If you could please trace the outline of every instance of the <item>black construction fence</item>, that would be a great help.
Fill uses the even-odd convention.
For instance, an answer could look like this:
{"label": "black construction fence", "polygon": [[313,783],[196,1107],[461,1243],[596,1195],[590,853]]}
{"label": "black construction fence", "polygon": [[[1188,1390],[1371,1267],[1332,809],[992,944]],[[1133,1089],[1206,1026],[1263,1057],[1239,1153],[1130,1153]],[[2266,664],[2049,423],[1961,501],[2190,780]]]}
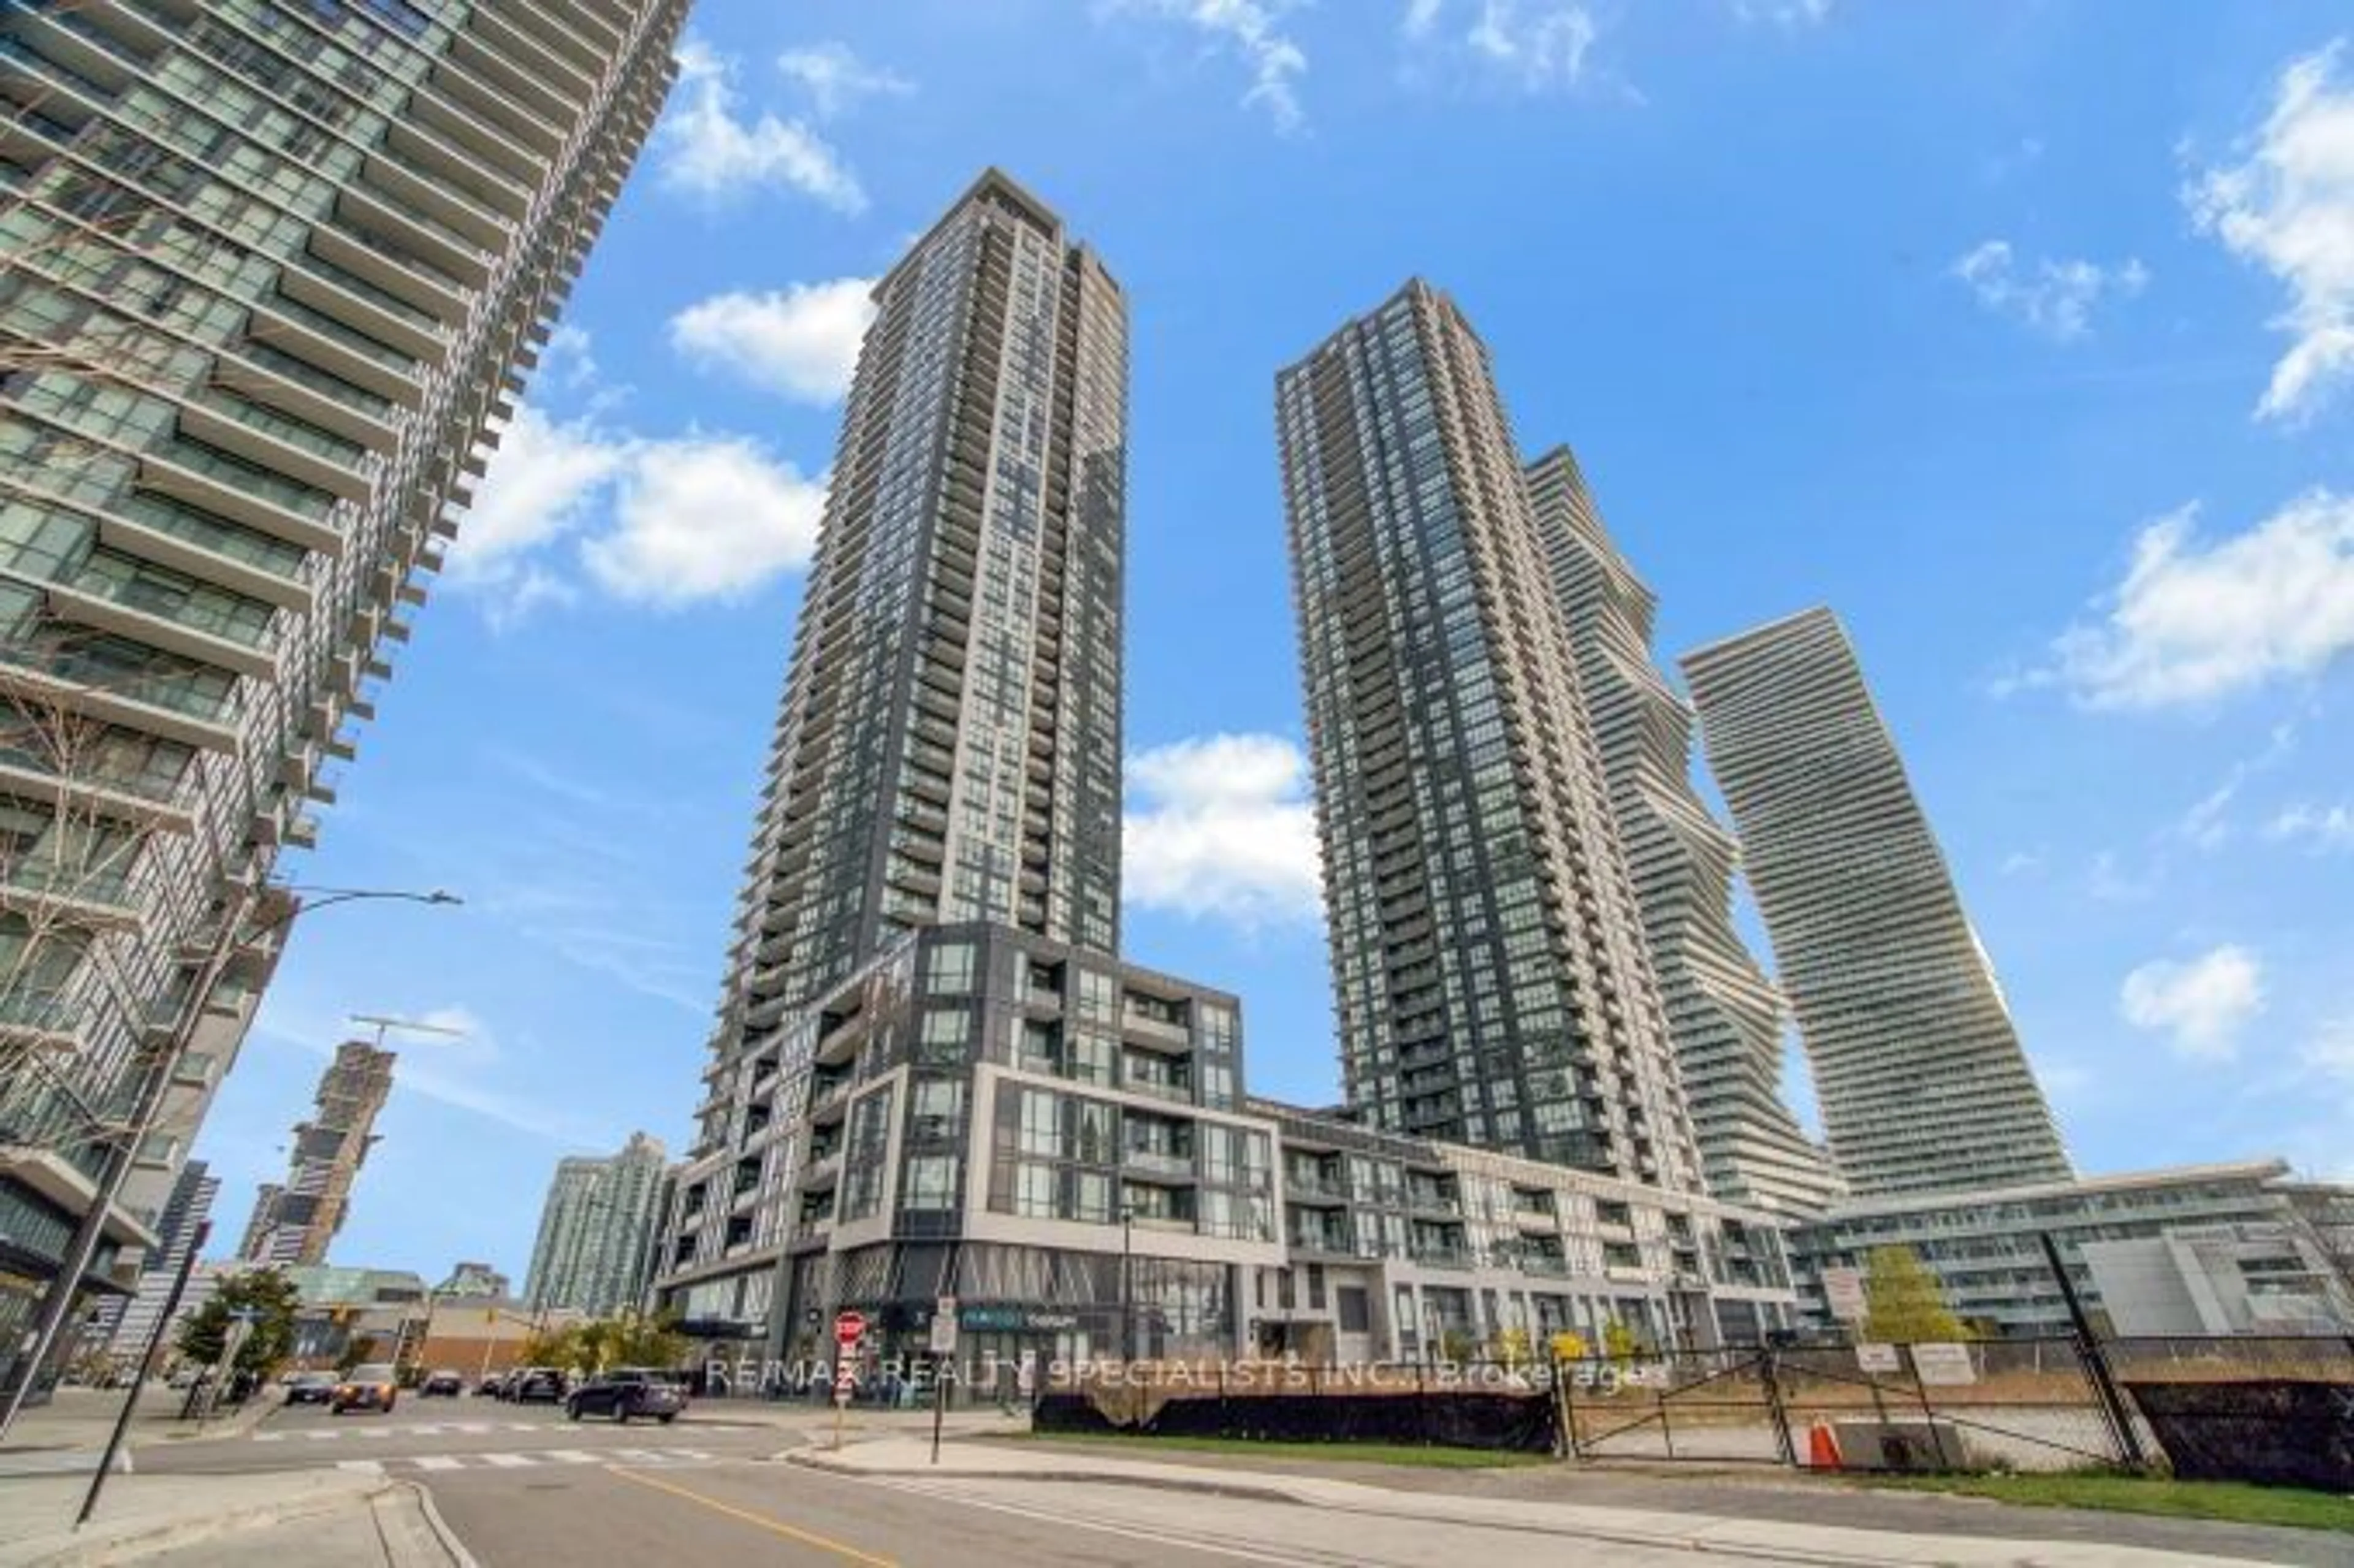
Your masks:
{"label": "black construction fence", "polygon": [[1258,1441],[1373,1443],[1543,1454],[1560,1452],[1559,1405],[1553,1393],[1550,1369],[1538,1362],[1401,1362],[1330,1367],[1273,1361],[1230,1363],[1133,1363],[1124,1366],[1051,1370],[1034,1407],[1034,1428],[1044,1433],[1219,1437]]}
{"label": "black construction fence", "polygon": [[1328,1368],[1280,1362],[1050,1368],[1038,1385],[1034,1423],[1040,1432],[1421,1445],[1556,1455],[1587,1461],[1775,1466],[1877,1472],[2043,1472],[2169,1467],[2184,1478],[2243,1479],[2354,1491],[2354,1338],[2316,1337],[2085,1340],[2067,1336],[1928,1344],[1755,1347],[1545,1361],[1409,1362]]}

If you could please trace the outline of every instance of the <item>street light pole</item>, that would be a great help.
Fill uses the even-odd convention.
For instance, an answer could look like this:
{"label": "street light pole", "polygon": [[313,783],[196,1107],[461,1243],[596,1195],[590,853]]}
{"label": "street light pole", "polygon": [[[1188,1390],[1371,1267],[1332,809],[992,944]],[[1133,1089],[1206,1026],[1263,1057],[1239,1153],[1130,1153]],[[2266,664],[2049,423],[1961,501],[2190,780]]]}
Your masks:
{"label": "street light pole", "polygon": [[165,1334],[169,1331],[198,1258],[211,1234],[211,1221],[199,1221],[187,1250],[179,1266],[154,1327],[150,1332],[128,1393],[82,1503],[74,1526],[77,1531],[90,1519],[108,1475],[113,1467]]}
{"label": "street light pole", "polygon": [[1122,1231],[1122,1253],[1120,1286],[1122,1361],[1124,1367],[1134,1360],[1132,1265],[1132,1238],[1133,1209],[1123,1204],[1120,1213]]}
{"label": "street light pole", "polygon": [[[122,1141],[106,1156],[92,1196],[45,1291],[39,1309],[0,1400],[0,1436],[5,1436],[21,1412],[44,1365],[50,1358],[102,1237],[105,1225],[135,1164],[138,1152],[164,1104],[177,1064],[189,1048],[215,989],[233,961],[255,944],[305,913],[356,901],[404,901],[437,906],[462,904],[460,896],[439,889],[427,893],[390,890],[245,886],[223,919],[175,1020],[168,1044],[157,1053],[144,1077]],[[239,930],[265,893],[316,893],[314,902],[299,902],[240,937]]]}

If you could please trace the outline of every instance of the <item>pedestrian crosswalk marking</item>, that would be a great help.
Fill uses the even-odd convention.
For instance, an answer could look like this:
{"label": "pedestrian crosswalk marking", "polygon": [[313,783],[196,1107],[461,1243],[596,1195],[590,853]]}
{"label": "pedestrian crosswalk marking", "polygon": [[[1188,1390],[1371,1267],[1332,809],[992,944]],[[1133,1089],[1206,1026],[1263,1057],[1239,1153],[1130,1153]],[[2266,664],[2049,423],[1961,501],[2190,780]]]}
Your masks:
{"label": "pedestrian crosswalk marking", "polygon": [[484,1423],[466,1422],[394,1425],[362,1423],[283,1431],[260,1431],[250,1434],[250,1440],[257,1443],[278,1443],[289,1441],[334,1442],[351,1436],[383,1438],[395,1436],[482,1436],[502,1431],[510,1432],[544,1433],[551,1429],[546,1424],[529,1422]]}
{"label": "pedestrian crosswalk marking", "polygon": [[380,1476],[405,1465],[421,1472],[439,1473],[480,1468],[519,1469],[555,1465],[593,1465],[612,1462],[647,1466],[712,1461],[713,1456],[706,1451],[684,1447],[619,1447],[599,1451],[574,1448],[538,1450],[508,1450],[461,1455],[429,1455],[337,1461],[334,1468],[352,1473]]}

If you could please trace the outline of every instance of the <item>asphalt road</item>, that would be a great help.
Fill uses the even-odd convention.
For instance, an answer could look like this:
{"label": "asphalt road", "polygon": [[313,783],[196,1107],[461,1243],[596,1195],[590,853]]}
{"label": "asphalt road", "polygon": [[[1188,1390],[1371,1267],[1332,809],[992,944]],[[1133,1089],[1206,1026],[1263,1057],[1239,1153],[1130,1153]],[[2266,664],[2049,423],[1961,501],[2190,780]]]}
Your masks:
{"label": "asphalt road", "polygon": [[[732,1421],[724,1404],[702,1404],[675,1424],[570,1422],[552,1407],[405,1398],[391,1415],[282,1411],[244,1437],[140,1449],[138,1474],[213,1475],[338,1467],[419,1482],[482,1568],[660,1568],[665,1564],[940,1564],[947,1568],[1113,1563],[1167,1568],[1246,1562],[1305,1568],[1517,1568],[1573,1559],[1683,1568],[1734,1560],[1715,1552],[1382,1515],[1379,1519],[1258,1498],[1108,1483],[835,1475],[778,1461],[779,1453],[822,1440],[829,1420],[821,1411]],[[2336,1562],[2327,1538],[2084,1515],[2084,1531],[2056,1528],[2067,1515],[2020,1515],[1961,1499],[1877,1496],[1858,1500],[1910,1517],[1839,1521],[1891,1529],[2073,1536],[2288,1563]],[[1775,1489],[1584,1477],[1575,1488],[1546,1471],[1384,1473],[1387,1467],[1294,1466],[1402,1489],[1455,1491],[1790,1518]],[[1838,1513],[1822,1495],[1787,1489],[1800,1510]]]}
{"label": "asphalt road", "polygon": [[[724,1408],[703,1406],[673,1425],[568,1420],[551,1407],[404,1398],[393,1414],[334,1416],[312,1408],[281,1411],[245,1437],[141,1450],[141,1474],[217,1475],[335,1467],[414,1480],[427,1489],[442,1518],[482,1568],[641,1568],[705,1563],[981,1565],[1135,1564],[1141,1568],[1199,1568],[1240,1561],[1299,1568],[1556,1565],[1569,1543],[1556,1537],[1384,1519],[1378,1525],[1293,1504],[1129,1486],[841,1477],[778,1462],[773,1457],[824,1431],[822,1414],[790,1427],[727,1420]],[[1616,1545],[1612,1563],[1692,1566],[1706,1555]]]}
{"label": "asphalt road", "polygon": [[1299,1568],[1554,1568],[1577,1554],[1630,1568],[1699,1568],[1736,1560],[1708,1552],[1383,1517],[1379,1521],[1286,1503],[1119,1485],[840,1477],[783,1464],[718,1461],[652,1470],[620,1465],[520,1481],[482,1472],[433,1477],[429,1487],[442,1516],[483,1568],[642,1568],[646,1565],[750,1563],[834,1568],[846,1564],[1100,1568],[1108,1563],[1156,1568],[1228,1568],[1236,1562]]}

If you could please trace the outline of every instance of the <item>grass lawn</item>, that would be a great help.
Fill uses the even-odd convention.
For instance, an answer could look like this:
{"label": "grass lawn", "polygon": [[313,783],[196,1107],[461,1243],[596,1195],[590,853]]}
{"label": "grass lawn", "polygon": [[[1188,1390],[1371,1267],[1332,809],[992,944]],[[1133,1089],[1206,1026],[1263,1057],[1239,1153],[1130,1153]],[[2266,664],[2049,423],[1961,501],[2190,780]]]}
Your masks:
{"label": "grass lawn", "polygon": [[1292,1442],[1186,1436],[1150,1437],[1108,1434],[1029,1433],[989,1439],[1077,1444],[1106,1449],[1185,1451],[1262,1458],[1286,1458],[1381,1464],[1457,1469],[1512,1467],[1555,1464],[1552,1456],[1441,1446],[1341,1442]]}
{"label": "grass lawn", "polygon": [[2244,1523],[2296,1527],[2354,1533],[2354,1499],[2320,1491],[2222,1482],[2195,1482],[2107,1474],[2063,1474],[2060,1475],[1890,1477],[1871,1478],[1869,1484],[1896,1489],[1975,1495],[2022,1506],[2063,1507],[2152,1514]]}

